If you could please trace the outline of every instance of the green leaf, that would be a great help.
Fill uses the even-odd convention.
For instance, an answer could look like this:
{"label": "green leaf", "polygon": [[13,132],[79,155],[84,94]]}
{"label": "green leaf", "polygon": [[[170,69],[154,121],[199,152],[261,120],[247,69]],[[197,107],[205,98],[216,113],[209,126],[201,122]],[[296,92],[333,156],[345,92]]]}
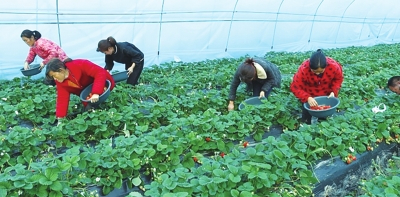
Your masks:
{"label": "green leaf", "polygon": [[158,144],[157,145],[157,151],[162,151],[162,150],[167,148],[168,146],[169,145],[164,145],[160,143]]}
{"label": "green leaf", "polygon": [[49,192],[48,194],[47,189],[46,187],[40,187],[36,195],[39,196],[49,196]]}
{"label": "green leaf", "polygon": [[240,190],[241,191],[253,191],[254,189],[254,187],[251,182],[247,182],[237,188]]}
{"label": "green leaf", "polygon": [[175,188],[177,185],[177,183],[170,178],[168,178],[164,180],[162,184],[163,186],[169,190],[171,190],[175,189]]}
{"label": "green leaf", "polygon": [[25,182],[23,181],[17,181],[19,180],[13,182],[14,187],[19,188],[23,188],[21,187],[25,186]]}
{"label": "green leaf", "polygon": [[241,181],[241,177],[238,175],[234,176],[236,175],[230,174],[228,176],[230,181],[234,182],[235,183],[239,183]]}
{"label": "green leaf", "polygon": [[279,150],[273,150],[273,153],[275,157],[281,160],[283,159],[283,155],[281,151]]}
{"label": "green leaf", "polygon": [[35,101],[33,102],[40,104],[38,103],[42,103],[42,99],[38,96],[36,96],[33,101]]}
{"label": "green leaf", "polygon": [[145,154],[149,157],[151,157],[155,155],[156,154],[156,150],[152,149],[154,148],[150,148],[147,150],[147,154]]}
{"label": "green leaf", "polygon": [[137,192],[130,192],[128,196],[129,197],[143,197],[143,195],[141,193]]}
{"label": "green leaf", "polygon": [[225,175],[225,172],[223,170],[219,169],[214,169],[213,172],[214,175],[221,177]]}
{"label": "green leaf", "polygon": [[33,155],[33,152],[29,149],[27,149],[23,151],[23,155],[25,160],[29,162],[31,159]]}
{"label": "green leaf", "polygon": [[86,124],[80,124],[78,127],[78,131],[83,132],[87,130],[88,129],[88,125]]}
{"label": "green leaf", "polygon": [[256,154],[256,150],[253,148],[251,147],[246,149],[246,153],[251,157],[255,156]]}
{"label": "green leaf", "polygon": [[0,196],[7,196],[7,189],[0,188]]}
{"label": "green leaf", "polygon": [[185,197],[189,196],[189,193],[185,192],[178,192],[176,193],[167,193],[163,194],[163,196],[161,197]]}
{"label": "green leaf", "polygon": [[58,174],[60,171],[59,169],[53,168],[47,168],[45,171],[45,175],[48,179],[50,181],[54,181],[58,179]]}
{"label": "green leaf", "polygon": [[217,140],[217,148],[221,151],[226,151],[226,145],[225,147],[226,143],[222,140]]}
{"label": "green leaf", "polygon": [[230,172],[235,175],[238,173],[238,168],[235,166],[234,165],[230,165],[228,164],[227,166]]}
{"label": "green leaf", "polygon": [[248,162],[248,165],[256,166],[262,168],[267,169],[271,169],[271,165],[266,163],[262,163],[252,162]]}
{"label": "green leaf", "polygon": [[238,197],[240,193],[239,192],[238,190],[234,189],[232,189],[230,193],[231,193],[232,197]]}
{"label": "green leaf", "polygon": [[141,177],[137,177],[132,179],[132,184],[135,186],[139,186],[142,182],[143,181],[139,178]]}
{"label": "green leaf", "polygon": [[43,177],[39,179],[39,183],[43,185],[50,185],[54,182],[50,181],[47,177]]}
{"label": "green leaf", "polygon": [[199,178],[199,184],[202,185],[206,185],[212,182],[212,179],[208,177],[203,176]]}
{"label": "green leaf", "polygon": [[121,178],[117,178],[114,182],[113,186],[115,187],[113,188],[118,188],[118,189],[122,188],[122,179]]}
{"label": "green leaf", "polygon": [[254,194],[250,194],[252,193],[247,191],[242,191],[239,196],[240,197],[252,197],[253,195]]}
{"label": "green leaf", "polygon": [[102,190],[104,195],[108,195],[114,188],[113,187],[104,185]]}
{"label": "green leaf", "polygon": [[62,185],[59,181],[55,181],[55,183],[54,181],[50,187],[52,190],[57,191],[61,191],[63,189]]}
{"label": "green leaf", "polygon": [[213,180],[213,182],[218,184],[224,182],[226,182],[228,180],[220,177],[214,177]]}
{"label": "green leaf", "polygon": [[208,190],[208,193],[213,196],[215,196],[216,192],[217,194],[218,187],[216,183],[211,183],[206,185]]}
{"label": "green leaf", "polygon": [[342,143],[342,138],[340,137],[336,137],[333,139],[333,143],[337,145],[343,144]]}

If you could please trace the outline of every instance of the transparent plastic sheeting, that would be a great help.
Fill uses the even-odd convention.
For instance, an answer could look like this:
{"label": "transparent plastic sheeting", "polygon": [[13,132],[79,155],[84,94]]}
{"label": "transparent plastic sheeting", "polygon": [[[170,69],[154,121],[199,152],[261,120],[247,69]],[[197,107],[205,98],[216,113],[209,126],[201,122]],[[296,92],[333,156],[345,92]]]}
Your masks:
{"label": "transparent plastic sheeting", "polygon": [[[66,1],[52,0],[15,0],[11,1],[2,1],[0,9],[1,46],[0,51],[0,79],[9,79],[22,76],[20,70],[30,48],[19,37],[24,29],[37,30],[46,38],[53,40],[61,46],[72,59],[81,58],[88,59],[104,67],[104,55],[96,51],[98,41],[112,35],[117,41],[127,41],[133,43],[145,53],[145,67],[173,61],[193,62],[221,58],[235,58],[247,55],[261,56],[270,51],[285,51],[290,52],[315,50],[319,48],[339,48],[351,46],[370,46],[382,43],[395,43],[400,40],[399,13],[400,1],[394,0],[377,1],[373,0],[203,0],[118,0],[114,1],[98,0],[70,0]],[[123,65],[116,64],[115,70],[123,70]],[[35,63],[41,63],[41,59],[37,57]],[[36,76],[42,78],[43,72]]]}

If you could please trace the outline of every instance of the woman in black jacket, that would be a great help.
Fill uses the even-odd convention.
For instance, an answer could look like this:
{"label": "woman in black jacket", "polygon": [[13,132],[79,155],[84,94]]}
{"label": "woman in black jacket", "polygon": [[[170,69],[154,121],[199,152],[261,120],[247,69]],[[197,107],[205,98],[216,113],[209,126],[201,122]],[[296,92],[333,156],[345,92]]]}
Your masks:
{"label": "woman in black jacket", "polygon": [[253,90],[253,96],[264,97],[268,97],[273,87],[280,87],[281,83],[281,73],[276,65],[263,59],[259,58],[247,58],[238,68],[235,74],[231,83],[230,89],[229,98],[228,110],[234,110],[234,102],[236,98],[236,94],[237,88],[241,82],[246,83],[248,88]]}
{"label": "woman in black jacket", "polygon": [[118,42],[111,36],[106,39],[99,41],[97,51],[105,54],[105,60],[106,64],[104,68],[109,71],[113,70],[114,61],[120,63],[125,64],[125,68],[128,72],[128,76],[127,83],[133,85],[138,85],[138,80],[142,72],[144,63],[144,55],[136,46],[131,43],[127,42]]}

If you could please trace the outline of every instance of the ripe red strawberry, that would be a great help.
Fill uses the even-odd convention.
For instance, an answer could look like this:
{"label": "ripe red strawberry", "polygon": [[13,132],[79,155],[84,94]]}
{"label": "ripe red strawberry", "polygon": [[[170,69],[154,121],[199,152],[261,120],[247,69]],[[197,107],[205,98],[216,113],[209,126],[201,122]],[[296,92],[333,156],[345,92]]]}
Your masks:
{"label": "ripe red strawberry", "polygon": [[223,159],[225,155],[225,153],[223,152],[221,152],[220,155]]}
{"label": "ripe red strawberry", "polygon": [[210,137],[206,137],[205,140],[205,141],[210,142],[211,140],[211,138]]}
{"label": "ripe red strawberry", "polygon": [[243,145],[245,149],[248,145],[248,142],[246,140],[243,144]]}
{"label": "ripe red strawberry", "polygon": [[354,161],[357,159],[354,155],[352,158],[353,162]]}
{"label": "ripe red strawberry", "polygon": [[349,158],[347,158],[346,161],[347,164],[349,164],[353,161]]}
{"label": "ripe red strawberry", "polygon": [[198,161],[197,157],[193,157],[194,162],[198,162]]}

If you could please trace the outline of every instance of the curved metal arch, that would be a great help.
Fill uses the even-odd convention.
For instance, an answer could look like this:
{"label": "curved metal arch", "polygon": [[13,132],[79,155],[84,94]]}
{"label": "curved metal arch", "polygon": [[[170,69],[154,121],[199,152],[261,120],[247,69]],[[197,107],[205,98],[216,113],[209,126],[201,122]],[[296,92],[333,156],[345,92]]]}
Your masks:
{"label": "curved metal arch", "polygon": [[228,32],[227,39],[226,43],[225,52],[227,52],[227,49],[230,38],[230,34],[233,21],[234,15],[235,14],[237,5],[239,0],[236,0],[236,2],[234,8],[232,12],[231,21],[230,19],[230,24]]}
{"label": "curved metal arch", "polygon": [[397,31],[399,23],[400,23],[400,18],[396,24],[395,30],[392,37],[392,41],[393,41]]}
{"label": "curved metal arch", "polygon": [[61,34],[60,29],[59,14],[59,0],[56,0],[56,12],[57,24],[58,32],[59,46],[62,47]]}
{"label": "curved metal arch", "polygon": [[316,15],[320,7],[324,0],[321,0],[321,1],[316,10],[314,14],[314,19],[313,17],[312,24],[310,30],[309,38],[308,43],[310,43],[312,33],[313,29],[313,27],[315,20]]}
{"label": "curved metal arch", "polygon": [[338,27],[337,29],[336,38],[335,36],[335,41],[334,41],[336,45],[336,43],[339,31],[340,30],[343,19],[343,18],[349,7],[353,4],[355,0],[353,0],[346,8],[343,13]]}
{"label": "curved metal arch", "polygon": [[272,50],[274,46],[274,40],[276,31],[276,27],[278,22],[279,15],[282,5],[284,1],[285,0],[282,0],[277,11],[276,16],[273,35],[272,39],[271,48]]}
{"label": "curved metal arch", "polygon": [[161,42],[160,44],[161,39],[161,35],[162,29],[163,18],[164,6],[165,0],[162,1],[162,6],[160,14],[159,30],[158,41],[158,43],[157,56],[161,55],[160,54],[160,48]]}

